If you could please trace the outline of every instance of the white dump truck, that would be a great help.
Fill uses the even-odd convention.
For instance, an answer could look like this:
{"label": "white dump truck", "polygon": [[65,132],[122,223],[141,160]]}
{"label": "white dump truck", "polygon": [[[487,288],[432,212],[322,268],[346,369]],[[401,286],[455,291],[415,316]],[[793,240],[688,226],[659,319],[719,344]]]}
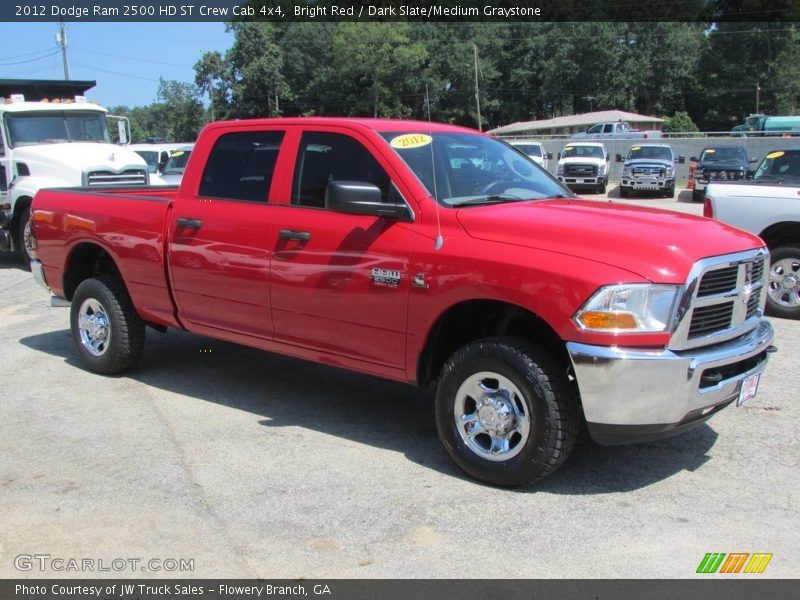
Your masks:
{"label": "white dump truck", "polygon": [[[95,85],[94,81],[27,80],[0,80],[0,251],[18,251],[28,265],[29,256],[24,243],[24,232],[29,220],[31,202],[35,193],[41,188],[68,187],[106,188],[113,186],[144,186],[149,184],[147,165],[142,158],[122,145],[112,143],[112,135],[116,135],[123,145],[130,139],[127,121],[109,115],[106,109],[86,99],[83,94]],[[108,122],[115,119],[122,125],[116,130],[109,133]]]}

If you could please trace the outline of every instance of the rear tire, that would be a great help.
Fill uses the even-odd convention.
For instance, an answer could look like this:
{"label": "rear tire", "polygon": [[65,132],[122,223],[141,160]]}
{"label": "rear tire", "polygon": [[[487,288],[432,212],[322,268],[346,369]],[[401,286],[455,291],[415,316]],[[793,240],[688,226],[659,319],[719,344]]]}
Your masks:
{"label": "rear tire", "polygon": [[491,338],[470,343],[453,354],[444,366],[436,391],[436,422],[441,441],[457,465],[472,477],[493,485],[513,487],[532,483],[553,473],[566,459],[575,444],[578,428],[578,403],[566,377],[566,371],[543,349],[518,338]]}
{"label": "rear tire", "polygon": [[800,247],[792,245],[775,247],[770,253],[770,266],[768,280],[768,290],[766,308],[769,315],[785,318],[800,319]]}
{"label": "rear tire", "polygon": [[135,310],[125,287],[119,279],[101,277],[84,280],[78,287],[72,299],[70,317],[72,336],[81,359],[89,370],[102,374],[108,375],[120,373],[135,365],[143,351],[145,336],[145,325]]}

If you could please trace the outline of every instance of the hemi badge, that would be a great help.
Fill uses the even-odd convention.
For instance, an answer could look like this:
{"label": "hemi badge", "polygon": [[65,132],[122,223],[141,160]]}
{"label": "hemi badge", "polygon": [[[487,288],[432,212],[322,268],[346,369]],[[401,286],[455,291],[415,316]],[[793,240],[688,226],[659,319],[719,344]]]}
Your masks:
{"label": "hemi badge", "polygon": [[425,280],[425,273],[418,273],[414,275],[412,283],[414,287],[426,289],[430,287]]}

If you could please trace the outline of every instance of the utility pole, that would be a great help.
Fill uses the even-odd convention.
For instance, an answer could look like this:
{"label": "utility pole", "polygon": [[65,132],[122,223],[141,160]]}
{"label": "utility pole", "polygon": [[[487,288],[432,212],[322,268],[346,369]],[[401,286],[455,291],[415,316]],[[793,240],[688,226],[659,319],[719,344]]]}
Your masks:
{"label": "utility pole", "polygon": [[70,77],[67,55],[67,40],[64,21],[60,21],[59,26],[59,31],[56,35],[56,41],[60,46],[62,54],[64,74],[64,79],[69,81]]}
{"label": "utility pole", "polygon": [[759,110],[760,90],[760,86],[759,82],[757,82],[756,87],[756,114],[759,114]]}
{"label": "utility pole", "polygon": [[593,100],[597,99],[596,97],[589,95],[581,97],[585,100],[589,101],[590,105],[590,112],[593,112]]}
{"label": "utility pole", "polygon": [[479,131],[482,131],[482,123],[480,105],[479,87],[478,68],[478,51],[477,44],[473,44],[474,50],[474,58],[475,80],[475,95],[477,108],[478,122],[478,127]]}

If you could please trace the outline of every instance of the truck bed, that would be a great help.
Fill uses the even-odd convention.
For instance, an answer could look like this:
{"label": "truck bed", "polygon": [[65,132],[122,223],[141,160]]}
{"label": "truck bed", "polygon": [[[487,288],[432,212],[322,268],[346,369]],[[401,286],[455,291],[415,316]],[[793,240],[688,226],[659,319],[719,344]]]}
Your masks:
{"label": "truck bed", "polygon": [[69,299],[74,292],[77,275],[65,270],[64,254],[106,252],[119,269],[133,301],[143,318],[151,322],[171,326],[177,326],[166,277],[165,254],[165,234],[166,218],[178,188],[142,187],[118,189],[75,188],[45,189],[36,194],[33,204],[38,246],[37,254],[42,263],[47,280],[55,293]]}

